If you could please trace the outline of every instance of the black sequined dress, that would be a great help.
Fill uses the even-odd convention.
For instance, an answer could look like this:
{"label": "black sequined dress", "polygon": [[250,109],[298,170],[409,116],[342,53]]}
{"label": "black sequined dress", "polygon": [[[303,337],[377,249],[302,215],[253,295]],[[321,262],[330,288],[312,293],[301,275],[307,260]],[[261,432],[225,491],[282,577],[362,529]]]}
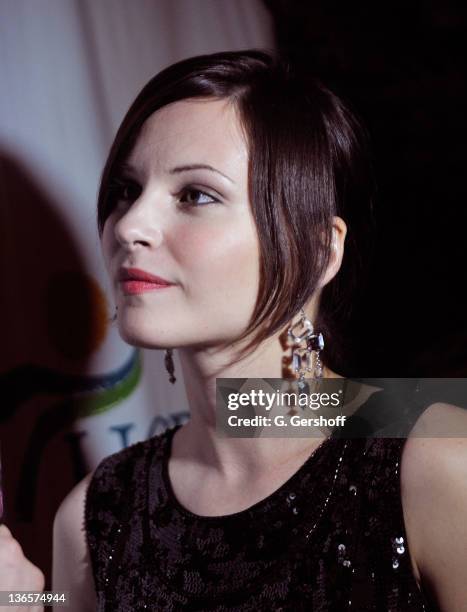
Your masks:
{"label": "black sequined dress", "polygon": [[208,517],[196,515],[179,505],[167,476],[172,437],[178,426],[104,459],[96,470],[88,490],[85,513],[85,525],[98,601],[98,612],[170,611],[243,612],[274,611],[347,612],[417,612],[434,610],[419,589],[411,568],[401,502],[399,467],[405,438],[354,438],[330,437],[323,442],[287,482],[270,495],[247,509],[230,515]]}

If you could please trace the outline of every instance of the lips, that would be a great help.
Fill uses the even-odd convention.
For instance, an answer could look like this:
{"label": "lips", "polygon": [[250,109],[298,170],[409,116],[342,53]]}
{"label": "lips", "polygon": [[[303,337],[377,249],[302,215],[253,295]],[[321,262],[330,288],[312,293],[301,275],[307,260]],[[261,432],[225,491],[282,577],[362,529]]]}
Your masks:
{"label": "lips", "polygon": [[125,294],[138,294],[143,292],[166,289],[174,285],[175,284],[161,277],[136,268],[122,268],[119,269],[118,279],[121,284],[122,289]]}
{"label": "lips", "polygon": [[169,286],[173,284],[169,281],[161,277],[137,268],[125,268],[121,267],[119,271],[118,278],[119,281],[127,281],[131,280],[142,281],[148,283],[153,283],[159,285],[164,285]]}

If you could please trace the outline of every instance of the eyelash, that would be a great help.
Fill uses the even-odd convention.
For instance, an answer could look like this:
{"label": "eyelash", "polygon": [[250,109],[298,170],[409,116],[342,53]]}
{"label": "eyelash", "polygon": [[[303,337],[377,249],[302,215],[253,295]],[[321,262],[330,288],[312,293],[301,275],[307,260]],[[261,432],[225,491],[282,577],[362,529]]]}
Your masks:
{"label": "eyelash", "polygon": [[191,193],[192,194],[196,194],[208,197],[212,201],[201,203],[203,204],[197,203],[199,204],[193,203],[187,203],[186,206],[195,208],[212,204],[219,203],[219,200],[209,193],[193,186],[186,186],[179,192],[178,196],[185,194]]}
{"label": "eyelash", "polygon": [[[111,192],[113,200],[116,206],[121,202],[131,202],[138,198],[141,192],[141,187],[135,182],[131,180],[119,179],[115,179],[110,185],[109,191]],[[220,202],[215,196],[192,185],[186,185],[177,195],[178,199],[184,194],[196,194],[208,197],[212,201],[201,203],[186,203],[185,206],[189,208],[196,208]],[[133,191],[132,195],[123,195],[127,189],[131,189]],[[179,199],[179,201],[183,203],[183,200]]]}
{"label": "eyelash", "polygon": [[[126,201],[134,201],[139,195],[141,191],[139,186],[134,182],[129,180],[121,179],[114,179],[109,186],[109,192],[113,201],[116,205],[121,202]],[[132,197],[129,195],[125,196],[124,193],[128,188],[136,190],[137,194],[133,193]]]}

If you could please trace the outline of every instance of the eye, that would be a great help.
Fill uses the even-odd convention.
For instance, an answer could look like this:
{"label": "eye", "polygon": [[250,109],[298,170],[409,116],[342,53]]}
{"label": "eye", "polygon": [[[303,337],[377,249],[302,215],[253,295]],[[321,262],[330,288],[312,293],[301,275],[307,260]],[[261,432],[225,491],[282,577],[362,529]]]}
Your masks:
{"label": "eye", "polygon": [[133,180],[121,178],[114,178],[109,185],[109,195],[114,204],[117,205],[121,202],[132,202],[136,200],[141,193],[141,187],[135,182]]}
{"label": "eye", "polygon": [[218,199],[208,193],[194,187],[186,187],[180,194],[180,202],[182,202],[189,206],[199,207],[208,204],[219,203]]}

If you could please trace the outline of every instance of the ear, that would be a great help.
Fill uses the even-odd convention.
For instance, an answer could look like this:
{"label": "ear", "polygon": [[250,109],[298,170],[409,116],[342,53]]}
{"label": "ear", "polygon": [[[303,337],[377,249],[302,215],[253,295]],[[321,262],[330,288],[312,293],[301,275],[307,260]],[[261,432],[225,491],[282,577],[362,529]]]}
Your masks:
{"label": "ear", "polygon": [[319,288],[323,287],[333,279],[339,270],[341,266],[344,253],[344,245],[347,232],[347,228],[346,224],[342,218],[334,215],[333,219],[332,232],[331,252],[328,265],[319,283]]}

